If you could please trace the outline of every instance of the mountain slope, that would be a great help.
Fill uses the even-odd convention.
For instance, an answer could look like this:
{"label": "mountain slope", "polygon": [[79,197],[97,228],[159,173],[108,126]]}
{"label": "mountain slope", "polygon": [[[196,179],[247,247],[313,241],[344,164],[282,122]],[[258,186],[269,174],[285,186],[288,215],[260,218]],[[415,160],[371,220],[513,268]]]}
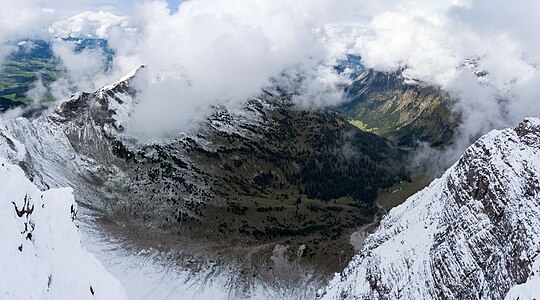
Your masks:
{"label": "mountain slope", "polygon": [[532,277],[538,270],[540,244],[540,119],[527,119],[515,128],[492,132],[483,137],[467,150],[461,159],[442,176],[425,189],[408,199],[404,204],[391,210],[375,233],[367,239],[363,249],[341,274],[337,274],[327,287],[319,292],[321,299],[503,299],[512,287],[527,282],[526,286],[518,286],[511,290],[513,294],[525,293],[537,281],[537,277]]}
{"label": "mountain slope", "polygon": [[78,230],[74,222],[77,212],[77,206],[74,201],[71,188],[59,189],[42,192],[28,180],[22,170],[0,158],[0,270],[0,299],[127,299],[124,290],[118,281],[106,271],[99,261],[82,248]]}
{"label": "mountain slope", "polygon": [[347,89],[347,95],[351,100],[339,108],[340,113],[349,118],[352,123],[361,128],[369,130],[379,135],[395,141],[401,145],[412,146],[419,141],[427,142],[434,146],[446,145],[451,142],[457,123],[452,116],[449,97],[439,88],[419,82],[406,82],[399,71],[389,72],[380,72],[369,69],[360,74]]}
{"label": "mountain slope", "polygon": [[[185,239],[192,241],[190,247],[213,248],[214,252],[239,255],[251,262],[254,251],[266,271],[275,276],[270,257],[274,255],[274,248],[283,246],[285,259],[303,264],[316,265],[327,274],[341,268],[354,253],[348,237],[355,227],[372,221],[377,209],[374,203],[378,190],[408,178],[402,161],[403,155],[384,139],[359,130],[332,112],[302,110],[293,106],[289,96],[266,92],[247,102],[243,109],[233,113],[220,106],[194,130],[170,139],[159,141],[141,141],[134,138],[126,131],[135,102],[137,91],[132,85],[133,79],[141,69],[116,82],[93,93],[79,93],[63,103],[53,114],[32,121],[22,118],[5,122],[0,129],[0,153],[22,166],[30,177],[41,187],[70,185],[76,188],[77,201],[124,228],[131,239],[149,245],[185,248]],[[254,268],[250,262],[246,267]]]}

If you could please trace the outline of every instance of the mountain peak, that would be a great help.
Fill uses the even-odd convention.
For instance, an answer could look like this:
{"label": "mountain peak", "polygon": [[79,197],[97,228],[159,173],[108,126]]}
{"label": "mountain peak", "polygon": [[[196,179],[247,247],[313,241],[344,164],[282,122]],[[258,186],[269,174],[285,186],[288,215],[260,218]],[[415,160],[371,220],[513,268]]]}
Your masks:
{"label": "mountain peak", "polygon": [[143,64],[140,65],[128,73],[123,76],[118,80],[115,82],[100,89],[98,90],[108,90],[113,89],[117,86],[123,83],[126,84],[130,83],[136,77],[147,67]]}
{"label": "mountain peak", "polygon": [[65,101],[57,108],[53,117],[63,122],[68,120],[82,125],[88,121],[89,115],[96,124],[104,127],[108,131],[112,129],[119,131],[123,131],[129,121],[133,109],[135,104],[135,97],[138,89],[133,86],[133,81],[138,78],[145,68],[145,65],[141,65],[125,75],[115,82],[99,89],[93,93],[79,93],[75,94],[69,99]]}

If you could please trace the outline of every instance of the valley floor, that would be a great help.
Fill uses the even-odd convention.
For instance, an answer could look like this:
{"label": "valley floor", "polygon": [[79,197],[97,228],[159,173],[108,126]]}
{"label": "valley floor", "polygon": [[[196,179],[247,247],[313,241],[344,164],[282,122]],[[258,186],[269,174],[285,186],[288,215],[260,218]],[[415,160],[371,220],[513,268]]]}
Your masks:
{"label": "valley floor", "polygon": [[[331,276],[328,272],[315,271],[310,267],[287,259],[283,254],[284,246],[274,243],[250,247],[243,249],[235,249],[236,254],[242,253],[243,257],[233,258],[224,253],[188,242],[183,245],[176,244],[175,249],[165,242],[161,244],[152,238],[146,238],[131,232],[126,232],[126,228],[97,216],[91,210],[81,207],[79,215],[80,228],[85,248],[99,259],[110,273],[120,280],[127,292],[130,299],[292,299],[312,299],[319,288],[324,285]],[[359,228],[350,235],[350,242],[358,252],[366,236],[375,230],[385,212],[404,201],[409,195],[424,187],[428,181],[426,175],[418,174],[412,177],[412,182],[403,182],[380,193],[378,200],[380,210],[373,222]],[[268,257],[268,252],[273,254]]]}
{"label": "valley floor", "polygon": [[[197,255],[193,254],[193,248],[187,251],[175,250],[167,250],[157,247],[141,247],[107,231],[119,225],[109,224],[105,227],[103,222],[86,209],[81,208],[79,215],[80,227],[85,248],[102,262],[106,269],[120,281],[126,290],[130,299],[283,299],[312,299],[317,289],[324,285],[328,276],[316,277],[310,271],[301,269],[296,265],[287,265],[283,259],[284,265],[276,268],[283,272],[296,272],[294,282],[282,279],[284,274],[271,278],[266,274],[251,275],[253,280],[246,280],[245,272],[248,266],[243,265],[237,261],[228,260],[223,256],[208,254],[203,250]],[[276,254],[273,258],[277,266],[280,262],[280,256]],[[120,233],[121,227],[114,230]]]}

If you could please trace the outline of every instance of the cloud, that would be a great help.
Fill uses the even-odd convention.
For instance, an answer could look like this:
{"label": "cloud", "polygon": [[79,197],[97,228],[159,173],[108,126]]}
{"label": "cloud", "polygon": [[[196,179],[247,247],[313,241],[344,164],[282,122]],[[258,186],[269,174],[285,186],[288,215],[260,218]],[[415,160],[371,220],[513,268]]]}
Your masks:
{"label": "cloud", "polygon": [[21,1],[7,0],[2,2],[2,10],[0,10],[0,40],[5,40],[19,36],[23,33],[28,33],[31,29],[35,29],[36,23],[35,21],[40,19],[40,8],[36,1]]}
{"label": "cloud", "polygon": [[[361,54],[364,65],[380,70],[405,68],[404,76],[440,86],[457,100],[454,109],[464,117],[454,151],[448,157],[455,157],[471,140],[491,129],[510,126],[526,116],[539,116],[540,108],[537,104],[540,57],[540,32],[534,29],[540,26],[540,1],[526,0],[515,3],[499,0],[322,0],[318,1],[302,0],[192,0],[181,2],[177,9],[171,10],[166,1],[132,1],[133,9],[81,13],[80,8],[126,7],[123,1],[21,1],[6,0],[0,16],[0,53],[10,51],[3,41],[31,34],[48,34],[55,37],[80,36],[107,38],[116,55],[112,69],[103,68],[103,54],[95,50],[78,52],[63,42],[55,43],[55,52],[63,61],[70,76],[51,86],[54,94],[59,96],[77,89],[90,90],[144,63],[148,66],[146,80],[141,86],[140,104],[134,112],[133,127],[136,131],[149,130],[151,135],[184,131],[203,116],[211,105],[226,105],[233,108],[259,93],[261,88],[277,83],[295,90],[295,102],[304,107],[322,107],[334,105],[343,101],[340,88],[348,79],[334,73],[331,67],[337,59],[348,53]],[[465,68],[463,62],[471,58],[474,63]],[[487,74],[480,81],[473,72]],[[68,12],[79,13],[71,17],[65,17]]]}
{"label": "cloud", "polygon": [[[540,2],[532,0],[526,0],[515,3],[499,0],[446,0],[442,1],[408,0],[397,4],[393,1],[381,1],[387,7],[376,13],[366,25],[367,35],[358,38],[356,44],[367,66],[380,70],[387,70],[402,67],[406,68],[404,73],[406,77],[422,80],[440,86],[457,100],[454,109],[462,114],[463,122],[454,147],[441,155],[447,156],[449,161],[455,160],[470,143],[480,135],[492,129],[511,126],[519,122],[525,116],[540,116],[540,105],[538,105],[539,79],[537,67],[540,62],[540,34],[532,28],[540,27]],[[475,58],[476,64],[470,68],[463,68],[463,62],[470,58]],[[488,73],[480,81],[470,70]]]}
{"label": "cloud", "polygon": [[[271,84],[269,80],[287,73],[278,83],[285,86],[286,79],[298,95],[294,97],[296,103],[305,107],[323,107],[335,105],[343,101],[340,87],[348,81],[333,72],[331,66],[336,58],[348,53],[360,54],[366,66],[385,71],[397,68],[405,68],[404,74],[407,78],[421,80],[441,87],[458,100],[454,108],[464,117],[455,149],[448,153],[449,160],[455,159],[472,140],[489,130],[512,125],[527,115],[540,113],[534,98],[540,38],[533,39],[526,33],[539,25],[536,17],[538,4],[532,0],[520,5],[511,5],[503,1],[467,0],[446,0],[434,2],[425,0],[341,1],[250,1],[236,0],[224,1],[194,0],[181,3],[178,12],[171,12],[165,2],[148,2],[139,7],[132,19],[140,34],[125,51],[119,51],[121,60],[131,69],[139,63],[148,64],[152,78],[167,78],[167,80],[154,80],[151,84],[155,90],[167,91],[160,95],[160,103],[152,110],[160,110],[161,121],[169,128],[174,122],[165,120],[183,119],[179,115],[198,116],[207,107],[217,104],[237,105],[248,98],[257,95],[261,88]],[[481,81],[462,63],[468,58],[477,58],[473,71],[489,73]],[[140,105],[138,122],[149,123],[150,119],[145,120],[146,106]],[[177,122],[176,131],[186,130],[185,119]],[[153,101],[151,97],[142,97],[147,101]]]}
{"label": "cloud", "polygon": [[41,74],[38,74],[38,79],[30,85],[30,88],[26,94],[26,95],[32,102],[32,104],[37,104],[42,101],[42,100],[46,95],[48,90],[44,85],[43,83]]}
{"label": "cloud", "polygon": [[40,5],[44,8],[54,11],[58,14],[57,20],[88,11],[100,11],[104,10],[111,11],[115,11],[118,13],[126,13],[130,11],[130,8],[139,0],[39,0]]}
{"label": "cloud", "polygon": [[54,37],[64,38],[67,37],[82,37],[107,39],[112,30],[122,30],[126,34],[135,31],[135,29],[129,27],[128,17],[124,16],[119,16],[111,12],[101,11],[88,11],[73,16],[67,19],[57,21],[48,28],[49,33]]}
{"label": "cloud", "polygon": [[[337,82],[337,75],[322,71],[321,65],[330,64],[340,55],[344,55],[343,48],[347,47],[345,42],[331,39],[325,27],[330,23],[342,27],[351,23],[353,19],[348,12],[342,10],[353,6],[353,1],[342,1],[342,6],[336,6],[336,1],[323,0],[315,2],[306,0],[294,1],[279,0],[273,1],[231,0],[200,0],[182,2],[177,13],[172,13],[164,1],[147,2],[140,6],[133,20],[140,34],[131,47],[118,49],[118,59],[122,59],[131,69],[139,63],[146,64],[152,78],[164,78],[150,82],[152,98],[143,92],[141,98],[154,104],[141,104],[135,111],[135,121],[141,124],[151,123],[158,127],[161,122],[168,131],[172,125],[177,132],[186,130],[186,121],[181,116],[192,116],[199,115],[213,105],[224,104],[234,107],[261,92],[261,88],[271,84],[270,79],[279,76],[285,68],[308,72],[307,78],[319,84],[333,84]],[[318,91],[335,93],[334,87],[323,87]],[[335,98],[325,97],[326,102],[337,102]],[[304,105],[309,102],[305,97],[299,98]],[[152,107],[153,113],[148,113],[148,106]],[[160,90],[159,100],[154,94]],[[317,103],[322,103],[323,99],[313,100]],[[335,51],[340,46],[342,51]]]}
{"label": "cloud", "polygon": [[71,86],[78,91],[92,91],[97,87],[104,84],[100,78],[104,76],[107,64],[107,57],[103,50],[99,47],[93,48],[87,48],[80,50],[76,50],[76,41],[67,41],[60,39],[54,40],[54,42],[52,47],[54,54],[60,58],[63,66],[66,69],[68,78],[71,82]]}
{"label": "cloud", "polygon": [[15,48],[7,43],[7,42],[14,39],[20,38],[29,34],[36,35],[42,23],[41,19],[42,19],[39,6],[37,1],[27,0],[29,1],[4,0],[6,1],[2,1],[2,9],[0,9],[0,63]]}

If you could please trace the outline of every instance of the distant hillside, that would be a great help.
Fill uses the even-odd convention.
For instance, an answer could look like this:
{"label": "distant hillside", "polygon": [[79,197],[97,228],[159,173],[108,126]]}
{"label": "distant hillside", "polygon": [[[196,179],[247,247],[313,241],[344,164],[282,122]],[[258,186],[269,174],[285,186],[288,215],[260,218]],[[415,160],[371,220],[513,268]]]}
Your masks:
{"label": "distant hillside", "polygon": [[[28,105],[32,100],[27,96],[27,92],[32,88],[32,84],[41,78],[43,86],[48,87],[65,73],[61,60],[54,55],[51,41],[39,40],[22,40],[14,43],[15,49],[0,66],[0,112],[4,112],[15,107]],[[99,39],[77,38],[68,38],[63,40],[73,42],[75,51],[82,51],[85,49],[93,49],[98,48],[103,50],[111,63],[114,52],[110,49],[106,40]],[[47,93],[42,102],[53,100],[50,93]]]}
{"label": "distant hillside", "polygon": [[414,146],[417,141],[427,142],[433,146],[441,146],[449,143],[453,136],[457,123],[450,110],[450,99],[441,89],[421,83],[407,84],[399,71],[386,73],[370,70],[365,71],[359,76],[354,81],[347,89],[347,94],[350,99],[346,104],[338,108],[339,112],[353,124],[358,127],[394,141],[403,146]]}

